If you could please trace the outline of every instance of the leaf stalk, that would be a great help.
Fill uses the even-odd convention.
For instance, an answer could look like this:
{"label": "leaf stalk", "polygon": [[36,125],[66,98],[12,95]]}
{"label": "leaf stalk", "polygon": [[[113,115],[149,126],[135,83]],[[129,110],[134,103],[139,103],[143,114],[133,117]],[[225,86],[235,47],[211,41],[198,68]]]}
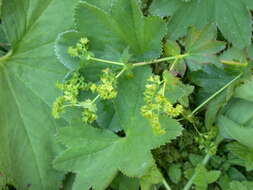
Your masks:
{"label": "leaf stalk", "polygon": [[[166,61],[175,60],[177,61],[172,64],[176,64],[176,62],[180,59],[182,59],[190,55],[188,54],[181,54],[183,55],[179,55],[168,57],[166,57],[162,58],[149,61],[144,62],[132,63],[133,68],[134,67],[137,67],[147,65],[163,62]],[[90,60],[99,62],[104,63],[116,65],[121,66],[125,66],[126,64],[122,62],[111,61],[109,60],[101,59],[93,57],[91,57]]]}
{"label": "leaf stalk", "polygon": [[195,109],[194,108],[193,112],[188,116],[191,117],[196,113],[204,106],[218,95],[227,88],[233,83],[237,80],[242,76],[242,73],[241,73],[228,83],[219,90],[216,92],[201,104]]}

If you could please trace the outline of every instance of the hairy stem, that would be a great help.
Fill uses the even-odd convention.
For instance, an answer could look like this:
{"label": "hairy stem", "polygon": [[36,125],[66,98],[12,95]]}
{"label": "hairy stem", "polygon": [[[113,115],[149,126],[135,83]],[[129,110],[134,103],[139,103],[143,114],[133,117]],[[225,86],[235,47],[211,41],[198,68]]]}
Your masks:
{"label": "hairy stem", "polygon": [[125,64],[121,62],[117,62],[108,60],[102,59],[91,57],[90,60],[104,63],[111,64],[115,65],[124,66]]}
{"label": "hairy stem", "polygon": [[[137,67],[147,65],[158,63],[171,60],[177,60],[182,59],[190,55],[188,54],[184,54],[180,55],[168,57],[157,59],[145,62],[132,63],[133,67]],[[104,63],[116,65],[123,66],[125,66],[125,63],[121,62],[112,61],[103,59],[95,58],[96,57],[91,57],[90,60],[99,62]]]}
{"label": "hairy stem", "polygon": [[156,63],[158,63],[166,61],[178,59],[182,59],[190,55],[188,54],[184,54],[180,55],[168,57],[163,58],[150,61],[144,62],[135,63],[134,62],[133,67],[137,67],[141,66],[148,65]]}

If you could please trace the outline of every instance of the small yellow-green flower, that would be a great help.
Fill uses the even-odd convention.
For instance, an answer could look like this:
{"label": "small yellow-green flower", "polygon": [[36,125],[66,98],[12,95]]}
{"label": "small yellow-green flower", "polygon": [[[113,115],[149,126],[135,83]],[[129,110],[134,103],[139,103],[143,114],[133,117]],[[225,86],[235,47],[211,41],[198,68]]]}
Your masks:
{"label": "small yellow-green flower", "polygon": [[96,91],[100,96],[103,99],[112,99],[116,97],[117,96],[116,85],[116,76],[108,69],[106,69],[101,72],[103,73],[100,79],[100,81],[98,85],[93,85],[92,84],[91,89],[94,93]]}
{"label": "small yellow-green flower", "polygon": [[60,117],[60,113],[62,113],[64,109],[63,110],[64,101],[65,103],[65,98],[62,96],[61,96],[57,98],[53,104],[52,110],[52,114],[54,118],[59,119]]}
{"label": "small yellow-green flower", "polygon": [[89,42],[88,38],[84,37],[82,38],[81,38],[79,42],[83,45],[87,45]]}
{"label": "small yellow-green flower", "polygon": [[52,111],[52,115],[56,118],[60,118],[60,113],[63,112],[65,107],[76,106],[80,103],[79,102],[78,97],[81,90],[88,90],[89,88],[89,84],[87,84],[82,76],[78,73],[74,73],[71,78],[67,81],[63,83],[61,83],[57,82],[56,85],[57,88],[63,92],[62,96],[58,97],[55,101],[53,105]]}
{"label": "small yellow-green flower", "polygon": [[89,42],[88,38],[84,37],[80,39],[75,45],[76,46],[72,46],[68,48],[68,54],[72,56],[73,57],[85,58],[86,60],[90,60],[93,55],[93,53],[87,50],[89,50]]}
{"label": "small yellow-green flower", "polygon": [[92,123],[97,119],[97,117],[95,113],[96,112],[94,112],[87,108],[85,108],[82,113],[82,121],[85,123],[91,124]]}
{"label": "small yellow-green flower", "polygon": [[170,117],[176,117],[180,115],[183,111],[183,106],[178,104],[175,108],[172,104],[165,96],[163,87],[159,77],[157,76],[153,76],[148,79],[148,84],[145,85],[144,98],[145,105],[141,107],[141,113],[144,117],[148,119],[155,134],[163,134],[166,132],[165,131],[161,126],[159,119],[159,115],[164,114]]}
{"label": "small yellow-green flower", "polygon": [[68,48],[68,54],[73,57],[77,57],[79,54],[77,49],[71,46],[71,47]]}

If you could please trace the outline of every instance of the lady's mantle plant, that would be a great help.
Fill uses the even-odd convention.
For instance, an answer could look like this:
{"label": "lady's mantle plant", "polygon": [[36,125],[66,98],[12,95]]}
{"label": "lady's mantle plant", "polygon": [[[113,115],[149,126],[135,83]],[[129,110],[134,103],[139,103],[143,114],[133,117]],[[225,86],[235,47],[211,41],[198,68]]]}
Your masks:
{"label": "lady's mantle plant", "polygon": [[251,44],[252,30],[250,11],[253,7],[252,0],[81,0],[49,0],[43,1],[25,0],[0,0],[2,18],[0,26],[0,35],[3,28],[11,45],[11,50],[7,53],[6,39],[0,36],[0,55],[6,54],[0,58],[0,147],[0,185],[5,189],[13,186],[17,189],[42,190],[71,189],[75,190],[88,189],[138,190],[163,189],[188,190],[192,187],[197,190],[214,189],[225,190],[252,189],[253,170],[252,137],[252,69],[253,49]]}

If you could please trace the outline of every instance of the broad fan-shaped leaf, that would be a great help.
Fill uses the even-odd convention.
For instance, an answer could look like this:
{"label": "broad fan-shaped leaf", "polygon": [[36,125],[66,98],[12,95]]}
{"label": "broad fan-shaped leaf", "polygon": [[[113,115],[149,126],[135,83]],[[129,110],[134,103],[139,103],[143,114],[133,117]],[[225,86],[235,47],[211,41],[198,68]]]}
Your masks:
{"label": "broad fan-shaped leaf", "polygon": [[[168,26],[169,34],[170,39],[177,39],[185,34],[188,27],[193,25],[199,29],[201,29],[207,24],[215,21],[225,38],[239,48],[243,48],[249,45],[252,34],[251,35],[252,27],[251,20],[251,16],[248,8],[252,8],[252,4],[250,0],[204,0],[206,1],[193,0],[189,2],[184,2],[176,0],[155,0],[151,6],[151,13],[162,16],[171,16]],[[162,10],[158,8],[163,7]]]}
{"label": "broad fan-shaped leaf", "polygon": [[118,0],[113,3],[111,10],[105,11],[98,7],[86,2],[81,2],[77,8],[75,18],[78,31],[83,35],[89,38],[91,42],[91,49],[97,57],[102,57],[106,54],[111,54],[112,50],[122,53],[127,48],[129,48],[129,53],[133,55],[135,59],[142,60],[149,60],[160,56],[161,50],[161,40],[165,34],[166,30],[166,26],[163,20],[158,17],[144,17],[139,7],[137,0]]}
{"label": "broad fan-shaped leaf", "polygon": [[21,190],[29,188],[31,190],[54,190],[58,189],[62,179],[63,174],[54,170],[51,164],[53,158],[59,150],[59,148],[54,141],[54,134],[59,126],[63,122],[56,122],[51,116],[51,105],[57,94],[54,85],[57,79],[62,79],[66,70],[55,58],[53,45],[58,33],[69,29],[72,25],[72,13],[77,0],[70,0],[66,1],[58,0],[3,0],[2,15],[3,25],[9,40],[12,45],[12,51],[5,57],[0,58],[0,140],[1,138],[0,147],[1,152],[0,157],[0,173],[10,180],[7,181]]}
{"label": "broad fan-shaped leaf", "polygon": [[193,27],[189,29],[189,31],[187,35],[185,44],[186,52],[190,55],[186,57],[186,60],[191,70],[197,70],[202,68],[204,63],[213,63],[217,61],[216,54],[225,48],[225,43],[220,41],[216,41],[216,35],[217,33],[216,28],[214,24],[209,24],[211,25],[207,25],[204,29],[200,31]]}
{"label": "broad fan-shaped leaf", "polygon": [[115,109],[120,121],[119,121],[125,132],[126,137],[120,137],[109,131],[95,128],[88,126],[73,126],[61,129],[59,134],[59,138],[62,143],[66,145],[68,149],[61,154],[54,162],[55,168],[65,171],[74,171],[77,175],[73,190],[88,190],[91,186],[96,190],[101,190],[107,187],[119,170],[127,176],[134,177],[141,177],[155,164],[150,150],[160,146],[180,135],[182,129],[177,121],[166,117],[161,118],[162,127],[168,132],[164,135],[155,135],[152,130],[147,120],[141,116],[140,109],[143,104],[143,94],[146,82],[151,73],[149,69],[145,68],[137,68],[134,73],[134,78],[130,79],[122,78],[119,82],[119,90],[117,99],[115,101]]}

